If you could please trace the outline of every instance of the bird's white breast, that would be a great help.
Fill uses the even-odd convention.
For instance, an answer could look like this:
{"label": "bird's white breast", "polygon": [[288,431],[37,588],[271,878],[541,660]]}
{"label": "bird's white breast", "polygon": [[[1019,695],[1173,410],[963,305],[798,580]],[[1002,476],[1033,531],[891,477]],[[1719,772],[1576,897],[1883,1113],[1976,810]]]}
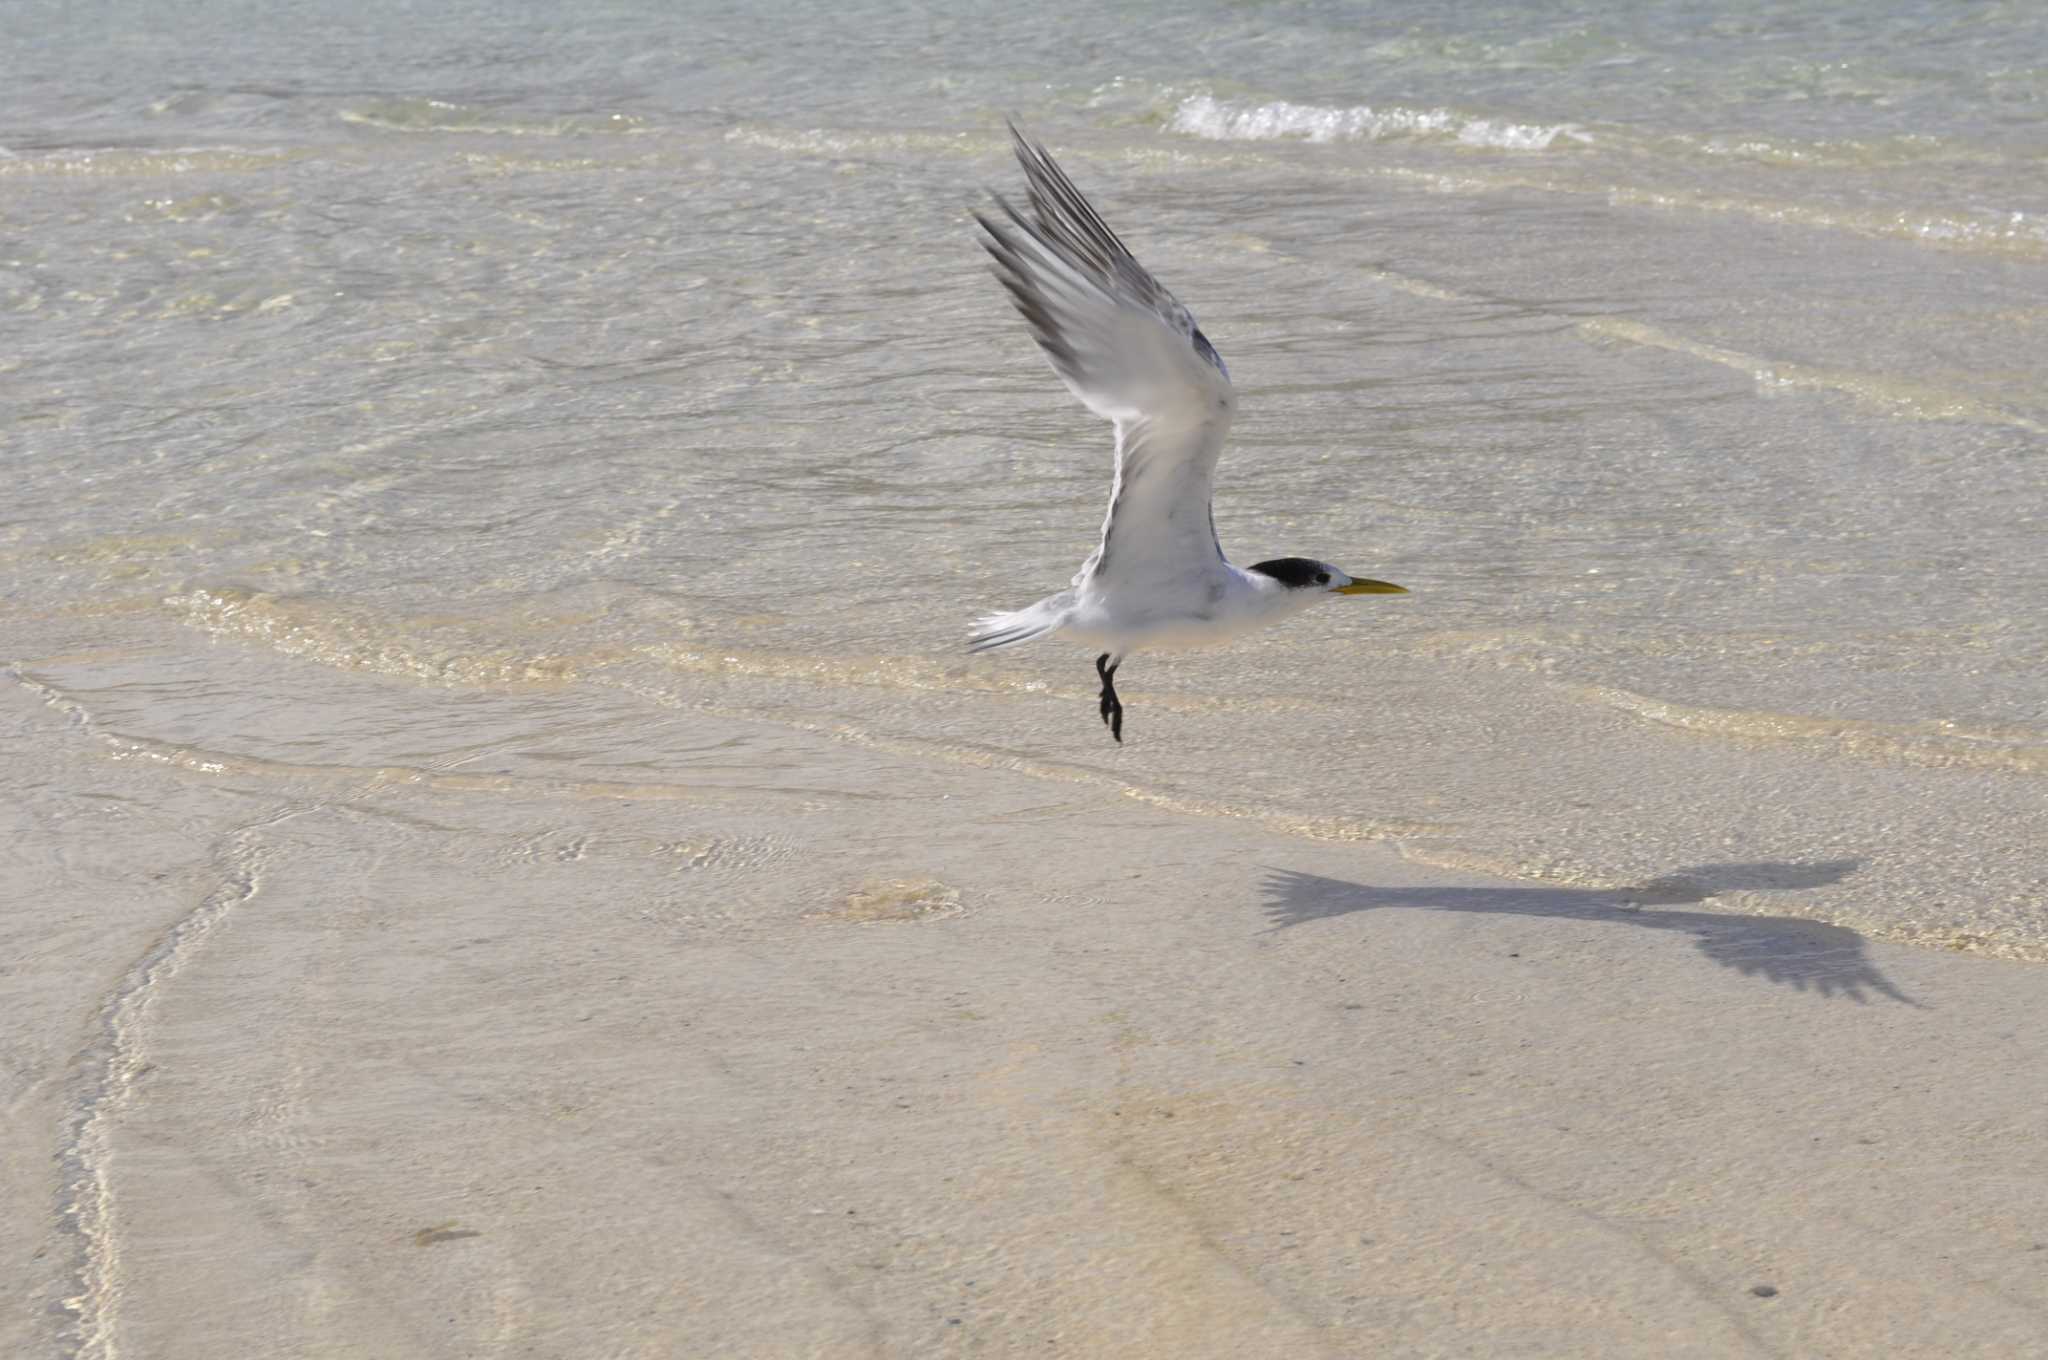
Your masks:
{"label": "bird's white breast", "polygon": [[1061,634],[1080,643],[1119,653],[1141,650],[1182,650],[1217,646],[1277,620],[1307,601],[1287,598],[1293,593],[1256,583],[1245,573],[1219,560],[1215,569],[1144,582],[1087,581],[1076,591],[1076,612]]}

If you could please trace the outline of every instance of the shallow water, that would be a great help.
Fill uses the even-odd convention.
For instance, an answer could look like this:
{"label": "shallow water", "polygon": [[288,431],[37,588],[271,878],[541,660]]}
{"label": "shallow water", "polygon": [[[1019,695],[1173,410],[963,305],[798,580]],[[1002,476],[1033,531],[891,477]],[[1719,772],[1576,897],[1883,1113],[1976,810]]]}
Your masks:
{"label": "shallow water", "polygon": [[[654,784],[685,754],[648,747],[642,729],[678,706],[1044,778],[1101,781],[1194,816],[1252,817],[1314,837],[1391,839],[1419,860],[1601,887],[1720,859],[1858,861],[1853,887],[1809,909],[1862,930],[2048,957],[2041,844],[2048,843],[2048,560],[2043,554],[2048,338],[2048,30],[2026,6],[1514,7],[1177,6],[1119,25],[998,7],[915,18],[883,6],[792,12],[614,5],[573,26],[540,8],[99,11],[29,6],[0,134],[0,293],[13,491],[0,511],[5,653],[19,682],[94,726],[181,760],[374,765],[555,748],[564,779],[631,762]],[[1226,354],[1244,398],[1216,514],[1235,557],[1310,554],[1409,585],[1408,599],[1334,603],[1237,650],[1130,665],[1130,745],[1112,749],[1094,723],[1088,659],[1056,648],[969,661],[958,647],[965,619],[1057,588],[1089,547],[1105,490],[1106,434],[1059,391],[980,265],[967,217],[984,186],[1012,186],[1001,115],[1041,134]],[[461,733],[410,728],[345,674],[402,685],[545,696]],[[775,764],[736,739],[735,768]]]}
{"label": "shallow water", "polygon": [[[2048,960],[2048,123],[2048,25],[2029,4],[1288,5],[900,8],[311,4],[14,5],[0,68],[0,731],[6,1122],[0,1196],[52,1210],[0,1224],[27,1306],[0,1333],[66,1355],[280,1353],[315,1343],[436,1356],[617,1337],[621,1353],[672,1354],[676,1335],[866,1355],[952,1325],[933,1301],[981,1278],[1019,1353],[1053,1317],[1085,1352],[1242,1355],[1283,1335],[1498,1349],[1595,1316],[1618,1348],[1931,1353],[2038,1333],[2016,1177],[2038,1157],[2022,968],[1971,992],[1924,955],[1867,956],[1859,936]],[[1406,598],[1333,601],[1235,649],[1130,660],[1124,747],[1100,729],[1089,657],[1057,646],[968,658],[967,620],[1058,589],[1093,544],[1108,479],[1108,433],[1066,397],[987,274],[968,214],[1016,180],[1003,115],[1041,135],[1228,358],[1242,400],[1215,510],[1236,560],[1306,554],[1409,586]],[[1843,1279],[1758,1327],[1715,1300],[1790,1244]],[[1733,1046],[1697,1042],[1728,982],[1758,1024]],[[1507,1061],[1534,1080],[1439,1088]]]}

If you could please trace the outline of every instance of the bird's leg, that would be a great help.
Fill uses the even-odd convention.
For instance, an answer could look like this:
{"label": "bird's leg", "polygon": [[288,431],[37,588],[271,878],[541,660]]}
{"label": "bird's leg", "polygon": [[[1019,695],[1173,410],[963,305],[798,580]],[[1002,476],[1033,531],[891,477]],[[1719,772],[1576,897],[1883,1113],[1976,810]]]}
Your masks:
{"label": "bird's leg", "polygon": [[1103,721],[1109,726],[1115,740],[1120,744],[1123,709],[1114,687],[1114,675],[1121,663],[1121,657],[1112,663],[1110,653],[1105,652],[1097,658],[1097,670],[1102,682],[1099,711]]}

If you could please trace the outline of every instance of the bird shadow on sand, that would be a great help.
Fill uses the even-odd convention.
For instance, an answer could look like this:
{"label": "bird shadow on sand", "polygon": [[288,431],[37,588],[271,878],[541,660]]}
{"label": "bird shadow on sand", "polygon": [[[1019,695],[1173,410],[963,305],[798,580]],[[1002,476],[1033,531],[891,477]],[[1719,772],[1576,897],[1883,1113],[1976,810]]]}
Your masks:
{"label": "bird shadow on sand", "polygon": [[1839,883],[1859,866],[1859,860],[1842,860],[1808,864],[1757,863],[1697,865],[1629,887],[1611,890],[1443,887],[1383,888],[1285,870],[1271,870],[1263,885],[1264,911],[1274,932],[1354,912],[1387,908],[1579,920],[1692,935],[1699,951],[1719,966],[1805,991],[1866,1002],[1874,995],[1925,1010],[1890,982],[1868,958],[1863,937],[1848,928],[1800,918],[1667,909],[1700,902],[1728,892],[1793,891]]}

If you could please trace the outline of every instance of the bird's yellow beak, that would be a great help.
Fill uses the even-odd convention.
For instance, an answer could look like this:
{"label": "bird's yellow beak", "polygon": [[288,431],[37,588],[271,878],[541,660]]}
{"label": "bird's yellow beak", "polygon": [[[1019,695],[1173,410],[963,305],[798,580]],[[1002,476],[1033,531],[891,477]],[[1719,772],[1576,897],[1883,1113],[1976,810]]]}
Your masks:
{"label": "bird's yellow beak", "polygon": [[1348,595],[1408,593],[1405,588],[1398,585],[1382,581],[1366,579],[1355,579],[1348,584],[1336,589],[1333,593]]}

